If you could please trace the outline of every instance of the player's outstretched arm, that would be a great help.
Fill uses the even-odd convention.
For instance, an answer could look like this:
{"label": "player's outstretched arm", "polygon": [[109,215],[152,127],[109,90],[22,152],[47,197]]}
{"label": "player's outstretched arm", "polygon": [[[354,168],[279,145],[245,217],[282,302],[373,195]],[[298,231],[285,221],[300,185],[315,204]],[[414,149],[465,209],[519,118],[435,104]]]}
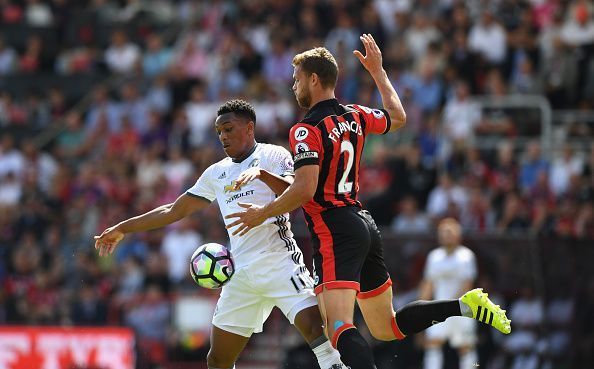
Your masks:
{"label": "player's outstretched arm", "polygon": [[95,248],[99,250],[99,255],[102,256],[113,253],[114,249],[127,233],[150,230],[162,227],[175,222],[210,204],[206,200],[183,193],[175,202],[160,206],[146,213],[126,220],[106,229],[99,236],[95,236]]}
{"label": "player's outstretched arm", "polygon": [[354,50],[353,53],[370,74],[374,80],[382,98],[383,106],[390,116],[391,122],[390,132],[395,131],[403,127],[406,123],[406,114],[398,95],[391,83],[382,64],[382,56],[381,51],[373,38],[370,34],[363,34],[360,38],[365,48],[365,56],[359,50]]}
{"label": "player's outstretched arm", "polygon": [[257,167],[253,167],[242,172],[235,182],[234,190],[238,189],[243,185],[252,181],[258,179],[265,183],[276,195],[281,195],[293,182],[293,176],[280,176]]}

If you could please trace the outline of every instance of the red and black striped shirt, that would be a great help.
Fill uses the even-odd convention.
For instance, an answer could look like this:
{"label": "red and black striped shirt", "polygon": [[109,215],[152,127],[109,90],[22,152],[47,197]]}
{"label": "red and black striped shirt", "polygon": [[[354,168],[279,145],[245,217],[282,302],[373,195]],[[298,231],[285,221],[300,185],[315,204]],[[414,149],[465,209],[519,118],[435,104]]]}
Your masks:
{"label": "red and black striped shirt", "polygon": [[368,134],[384,134],[388,132],[391,124],[389,116],[385,110],[373,109],[358,105],[340,105],[336,99],[328,99],[320,102],[310,109],[302,121],[293,126],[290,132],[290,144],[294,159],[295,170],[304,165],[320,165],[320,171],[317,188],[313,198],[302,207],[309,216],[315,215],[327,209],[348,206],[362,206],[357,199],[359,187],[358,183],[360,163],[365,139]]}

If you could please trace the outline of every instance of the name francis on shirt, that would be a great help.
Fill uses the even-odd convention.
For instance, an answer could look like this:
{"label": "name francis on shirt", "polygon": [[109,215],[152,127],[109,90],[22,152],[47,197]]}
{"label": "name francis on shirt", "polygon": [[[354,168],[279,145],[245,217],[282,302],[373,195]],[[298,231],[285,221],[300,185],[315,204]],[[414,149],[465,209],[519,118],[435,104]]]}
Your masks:
{"label": "name francis on shirt", "polygon": [[340,138],[343,133],[349,131],[355,133],[360,136],[364,135],[363,134],[362,129],[358,122],[354,121],[349,122],[337,122],[338,126],[332,129],[328,136],[332,141],[337,142]]}

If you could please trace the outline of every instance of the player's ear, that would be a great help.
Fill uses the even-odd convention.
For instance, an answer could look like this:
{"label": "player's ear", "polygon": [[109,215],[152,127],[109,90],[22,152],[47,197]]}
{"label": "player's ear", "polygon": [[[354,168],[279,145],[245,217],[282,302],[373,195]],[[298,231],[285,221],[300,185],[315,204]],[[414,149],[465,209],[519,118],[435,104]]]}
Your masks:
{"label": "player's ear", "polygon": [[313,86],[315,86],[317,83],[319,86],[320,82],[319,76],[315,73],[311,73],[310,77],[310,81]]}
{"label": "player's ear", "polygon": [[247,132],[252,134],[255,135],[255,122],[251,120],[250,119],[247,123]]}

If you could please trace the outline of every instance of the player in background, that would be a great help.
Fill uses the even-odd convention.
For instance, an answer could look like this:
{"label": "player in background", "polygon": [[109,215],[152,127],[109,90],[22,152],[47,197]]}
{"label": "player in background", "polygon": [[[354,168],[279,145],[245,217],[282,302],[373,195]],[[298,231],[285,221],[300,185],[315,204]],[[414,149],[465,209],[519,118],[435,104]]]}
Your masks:
{"label": "player in background", "polygon": [[[288,214],[284,213],[271,218],[241,237],[230,235],[230,243],[236,269],[234,276],[222,289],[214,315],[207,364],[209,369],[233,369],[237,359],[253,333],[258,333],[274,307],[278,306],[291,323],[295,325],[314,352],[322,369],[343,369],[339,353],[333,349],[323,331],[321,318],[312,288],[313,282],[303,262],[302,254],[293,237]],[[224,150],[228,157],[208,167],[194,185],[172,203],[161,206],[146,213],[126,220],[105,230],[101,235],[95,237],[95,246],[101,256],[113,253],[114,249],[127,233],[143,231],[164,227],[208,206],[212,201],[217,200],[222,217],[241,208],[237,205],[239,200],[248,201],[264,205],[281,193],[293,180],[293,161],[289,152],[280,146],[256,143],[254,135],[256,120],[255,111],[249,103],[241,100],[230,100],[218,109],[215,128]],[[236,178],[242,183],[236,185]]]}
{"label": "player in background", "polygon": [[[423,280],[421,284],[419,297],[423,300],[438,299],[453,299],[471,289],[477,274],[475,255],[471,250],[461,244],[461,226],[454,218],[446,218],[438,224],[438,238],[440,246],[429,253],[425,267]],[[442,345],[448,340],[451,347],[457,349],[459,356],[460,369],[472,369],[477,364],[478,358],[475,350],[476,340],[476,325],[474,320],[466,319],[459,317],[452,317],[441,323],[434,325],[426,330],[424,369],[441,369],[443,365],[443,356]]]}
{"label": "player in background", "polygon": [[294,156],[295,181],[275,200],[264,206],[246,203],[240,204],[245,210],[226,216],[235,221],[227,226],[236,234],[244,234],[270,217],[287,212],[302,206],[311,235],[314,252],[314,272],[315,290],[328,336],[339,351],[344,364],[354,369],[370,369],[375,367],[371,349],[353,324],[354,306],[356,300],[373,336],[380,340],[401,339],[410,334],[417,333],[451,316],[464,316],[481,319],[504,333],[511,332],[510,322],[502,309],[492,303],[481,289],[469,291],[459,299],[413,302],[394,312],[392,301],[392,283],[383,259],[381,236],[370,214],[362,208],[357,198],[359,166],[365,138],[370,134],[383,134],[395,131],[404,126],[406,118],[401,102],[383,68],[381,52],[371,35],[361,35],[366,55],[354,50],[355,55],[373,78],[382,98],[384,110],[372,109],[358,105],[342,105],[336,100],[334,90],[337,82],[338,66],[332,54],[325,48],[315,48],[296,55],[293,60],[295,81],[292,89],[300,106],[309,109],[303,120],[291,128],[289,139]]}

